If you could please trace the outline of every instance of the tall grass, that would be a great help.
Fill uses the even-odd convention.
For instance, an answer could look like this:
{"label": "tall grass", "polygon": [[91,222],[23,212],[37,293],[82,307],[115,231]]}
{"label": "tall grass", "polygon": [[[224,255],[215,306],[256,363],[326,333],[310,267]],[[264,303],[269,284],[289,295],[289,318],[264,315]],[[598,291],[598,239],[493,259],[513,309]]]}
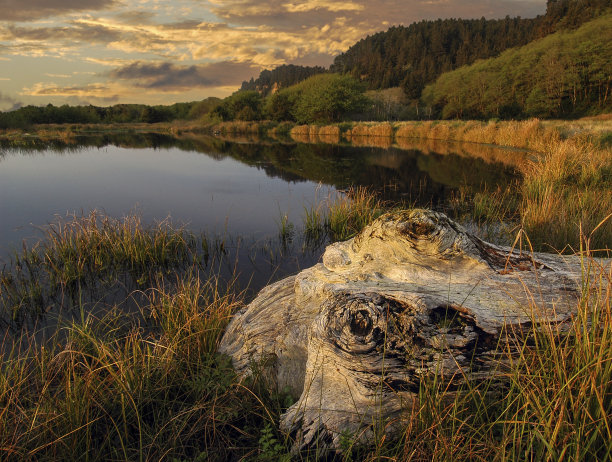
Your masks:
{"label": "tall grass", "polygon": [[76,304],[84,287],[104,289],[119,283],[129,286],[144,286],[152,281],[156,276],[193,265],[199,265],[207,260],[211,250],[206,236],[197,236],[179,228],[175,228],[168,222],[161,222],[150,227],[144,226],[138,216],[130,216],[118,220],[94,211],[87,215],[59,221],[44,228],[42,240],[30,248],[25,246],[21,252],[16,252],[11,266],[0,271],[0,312],[6,319],[18,324],[74,300]]}
{"label": "tall grass", "polygon": [[256,383],[249,390],[236,379],[228,359],[217,355],[217,344],[231,313],[242,305],[240,293],[220,292],[214,280],[203,282],[196,277],[190,277],[178,282],[172,292],[167,291],[165,282],[146,292],[147,303],[142,306],[140,316],[131,318],[118,307],[97,319],[90,315],[65,327],[44,346],[32,342],[26,354],[3,350],[0,374],[0,459],[5,460],[210,460],[227,460],[249,454],[257,443],[266,415],[262,401],[255,396]]}
{"label": "tall grass", "polygon": [[365,187],[359,186],[350,188],[342,193],[329,195],[325,200],[310,207],[305,207],[304,221],[305,239],[318,242],[325,236],[329,237],[331,241],[339,241],[348,239],[354,236],[390,208],[380,200],[375,192]]}
{"label": "tall grass", "polygon": [[558,250],[568,246],[575,251],[579,245],[577,237],[581,229],[586,233],[597,228],[592,237],[591,244],[595,250],[609,247],[612,242],[612,219],[605,220],[612,211],[612,148],[602,149],[587,141],[578,142],[562,141],[551,145],[541,157],[528,164],[524,170],[524,180],[520,187],[521,200],[520,211],[522,225],[534,242],[538,242],[540,248],[552,247]]}

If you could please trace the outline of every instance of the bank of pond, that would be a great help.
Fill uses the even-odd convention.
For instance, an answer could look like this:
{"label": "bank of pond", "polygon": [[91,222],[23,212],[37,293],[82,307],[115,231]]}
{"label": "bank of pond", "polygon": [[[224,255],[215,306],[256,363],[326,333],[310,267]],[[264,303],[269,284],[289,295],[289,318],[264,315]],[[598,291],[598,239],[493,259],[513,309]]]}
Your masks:
{"label": "bank of pond", "polygon": [[[595,256],[609,256],[610,224],[605,212],[609,200],[611,161],[604,148],[585,141],[558,139],[546,150],[505,149],[489,144],[384,137],[354,127],[340,144],[324,130],[297,129],[288,137],[261,137],[227,128],[212,136],[188,130],[162,133],[105,131],[84,134],[6,137],[0,146],[0,310],[2,368],[0,374],[0,458],[10,460],[40,459],[63,460],[311,460],[322,457],[340,460],[496,459],[609,458],[612,367],[610,363],[610,275],[599,272]],[[228,359],[217,354],[217,345],[229,319],[263,287],[318,262],[327,244],[350,238],[387,210],[417,207],[438,209],[487,240],[525,250],[583,251],[586,276],[600,288],[577,301],[585,320],[560,340],[553,324],[523,340],[521,360],[510,366],[502,394],[488,393],[487,384],[463,384],[464,392],[449,401],[444,386],[434,377],[425,377],[418,392],[419,406],[398,439],[386,440],[383,431],[364,447],[354,435],[345,435],[341,453],[321,454],[314,448],[291,454],[291,439],[278,431],[278,416],[293,403],[290,395],[274,388],[258,363],[247,381],[235,376]],[[602,329],[588,328],[597,321]]]}

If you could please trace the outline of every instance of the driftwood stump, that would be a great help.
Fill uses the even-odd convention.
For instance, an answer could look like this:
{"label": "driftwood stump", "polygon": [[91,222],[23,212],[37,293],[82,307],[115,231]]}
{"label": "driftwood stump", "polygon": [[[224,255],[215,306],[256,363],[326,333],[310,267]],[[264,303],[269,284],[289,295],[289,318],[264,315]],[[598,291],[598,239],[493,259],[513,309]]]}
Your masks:
{"label": "driftwood stump", "polygon": [[231,356],[236,371],[247,375],[252,364],[270,358],[269,369],[279,389],[290,390],[298,400],[281,418],[281,429],[295,437],[296,448],[311,447],[339,449],[343,433],[365,443],[382,421],[386,432],[393,432],[417,395],[421,376],[434,373],[444,378],[457,377],[475,379],[492,374],[496,348],[508,329],[519,329],[539,319],[556,322],[567,321],[576,309],[579,295],[581,269],[579,257],[519,252],[482,241],[442,214],[425,210],[413,210],[384,215],[351,240],[330,245],[324,253],[323,262],[263,289],[254,301],[234,317],[222,340],[220,351]]}

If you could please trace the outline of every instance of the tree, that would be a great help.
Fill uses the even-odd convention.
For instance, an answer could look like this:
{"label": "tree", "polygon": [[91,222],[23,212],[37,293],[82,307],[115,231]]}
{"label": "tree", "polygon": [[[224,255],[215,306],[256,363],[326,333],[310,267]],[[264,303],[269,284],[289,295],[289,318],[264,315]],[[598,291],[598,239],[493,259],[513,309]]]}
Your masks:
{"label": "tree", "polygon": [[292,111],[296,121],[300,123],[329,122],[340,120],[348,114],[363,111],[369,102],[365,96],[365,86],[349,75],[327,74],[320,74],[306,80],[299,85],[300,94]]}
{"label": "tree", "polygon": [[243,91],[241,90],[224,99],[212,112],[219,116],[224,120],[244,120],[248,121],[255,120],[260,120],[262,117],[262,109],[263,101],[262,97],[257,91],[251,90]]}
{"label": "tree", "polygon": [[295,121],[292,111],[299,95],[295,90],[290,88],[288,89],[281,90],[269,96],[266,100],[264,107],[264,112],[267,118],[278,121]]}

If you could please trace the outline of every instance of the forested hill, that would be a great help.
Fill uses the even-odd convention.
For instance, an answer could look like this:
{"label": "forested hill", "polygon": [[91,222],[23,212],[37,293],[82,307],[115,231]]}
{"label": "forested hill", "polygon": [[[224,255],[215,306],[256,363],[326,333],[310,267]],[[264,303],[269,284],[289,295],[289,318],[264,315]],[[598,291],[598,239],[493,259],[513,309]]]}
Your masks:
{"label": "forested hill", "polygon": [[546,15],[531,19],[509,18],[494,20],[476,19],[472,20],[454,19],[418,22],[407,27],[395,27],[364,39],[336,58],[331,68],[332,72],[347,73],[368,82],[370,89],[377,89],[402,86],[410,98],[418,98],[426,84],[433,81],[441,74],[478,60],[496,56],[506,49],[524,45],[536,39],[541,38],[561,28],[575,27],[597,16],[607,7],[612,7],[612,0],[548,0]]}
{"label": "forested hill", "polygon": [[575,117],[604,113],[612,111],[612,12],[586,23],[575,30],[561,30],[525,46],[505,51],[500,56],[472,64],[441,75],[437,80],[424,89],[421,99],[432,111],[435,118],[470,118],[474,119],[528,117],[552,118]]}
{"label": "forested hill", "polygon": [[314,75],[326,72],[325,67],[316,66],[312,67],[292,65],[283,65],[271,70],[263,70],[255,81],[252,77],[249,81],[243,82],[240,90],[254,90],[259,92],[265,96],[274,91],[282,88],[286,88],[290,86],[298,83]]}
{"label": "forested hill", "polygon": [[508,48],[527,44],[538,36],[532,19],[510,18],[499,20],[487,20],[483,19],[476,20],[451,19],[419,22],[406,27],[395,27],[362,40],[336,58],[331,68],[334,72],[347,73],[367,82],[370,89],[377,89],[402,86],[410,98],[418,98],[425,84],[434,80],[442,73],[473,62],[477,59],[483,59],[495,56]]}
{"label": "forested hill", "polygon": [[[497,56],[507,49],[523,45],[561,29],[575,28],[587,21],[601,15],[604,10],[612,7],[612,0],[548,0],[546,14],[533,19],[509,18],[492,20],[480,19],[450,19],[419,22],[406,27],[402,26],[394,27],[361,40],[335,59],[329,70],[343,74],[347,73],[367,83],[370,89],[380,89],[401,86],[410,98],[418,98],[426,84],[432,82],[441,74],[476,61]],[[289,65],[262,72],[258,79],[243,83],[241,90],[256,90],[265,95],[274,89],[287,87],[326,69],[318,67],[306,67]]]}

